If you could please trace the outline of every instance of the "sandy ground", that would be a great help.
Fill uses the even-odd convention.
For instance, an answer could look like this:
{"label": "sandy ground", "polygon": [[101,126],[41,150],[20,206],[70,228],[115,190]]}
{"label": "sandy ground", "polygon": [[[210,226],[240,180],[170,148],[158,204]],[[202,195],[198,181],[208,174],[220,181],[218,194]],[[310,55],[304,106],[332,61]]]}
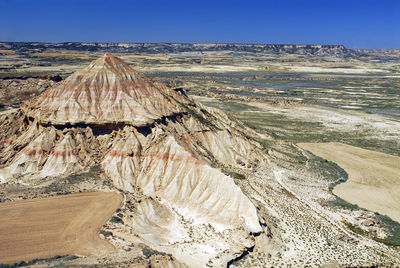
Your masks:
{"label": "sandy ground", "polygon": [[114,246],[99,236],[99,231],[101,227],[112,215],[122,202],[122,198],[117,192],[94,192],[90,193],[74,194],[50,198],[18,201],[0,205],[0,263],[14,263],[23,260],[28,261],[35,258],[45,258],[57,255],[92,255],[101,256],[109,252],[115,251]]}
{"label": "sandy ground", "polygon": [[357,131],[361,131],[382,140],[393,140],[400,143],[400,123],[397,119],[391,119],[387,117],[376,114],[369,114],[360,111],[340,110],[326,107],[316,106],[294,106],[282,107],[272,106],[262,103],[253,102],[245,104],[254,106],[270,114],[271,113],[283,115],[292,119],[301,120],[307,122],[320,122],[327,128],[331,130],[352,132]]}
{"label": "sandy ground", "polygon": [[73,72],[81,68],[87,66],[83,64],[81,65],[75,64],[77,65],[71,65],[63,64],[65,65],[51,66],[30,66],[30,67],[19,70],[19,71],[24,72],[58,72],[62,70],[64,71]]}
{"label": "sandy ground", "polygon": [[197,65],[191,64],[173,64],[169,65],[161,66],[141,67],[134,67],[138,70],[144,72],[198,72],[211,73],[238,72],[255,71],[259,71],[262,69],[258,66],[240,65],[234,66],[236,65],[217,65],[207,64],[203,65],[195,64]]}
{"label": "sandy ground", "polygon": [[386,70],[370,68],[326,68],[322,67],[306,66],[284,66],[291,71],[298,72],[319,73],[334,73],[355,74],[377,73],[389,72]]}
{"label": "sandy ground", "polygon": [[344,183],[337,185],[333,191],[336,195],[349,202],[372,211],[378,212],[400,222],[400,157],[390,155],[378,152],[371,151],[348,145],[339,143],[299,143],[300,147],[328,160],[335,162],[344,169],[349,175],[349,179]]}

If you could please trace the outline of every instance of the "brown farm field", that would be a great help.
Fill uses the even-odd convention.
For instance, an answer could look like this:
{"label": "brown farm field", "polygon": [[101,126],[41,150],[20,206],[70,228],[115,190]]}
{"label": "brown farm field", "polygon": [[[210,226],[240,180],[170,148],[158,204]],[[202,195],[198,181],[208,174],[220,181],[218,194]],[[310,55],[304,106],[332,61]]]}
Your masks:
{"label": "brown farm field", "polygon": [[73,194],[42,199],[25,200],[2,204],[0,206],[0,264],[9,264],[21,261],[27,261],[36,258],[46,258],[58,255],[92,255],[101,256],[109,252],[115,251],[114,246],[105,240],[101,239],[99,235],[100,228],[112,215],[122,202],[122,198],[117,192],[93,192],[87,193]]}
{"label": "brown farm field", "polygon": [[316,155],[336,163],[348,173],[349,177],[347,181],[335,186],[333,193],[350,203],[356,204],[361,207],[388,216],[394,220],[400,222],[400,157],[364,149],[340,143],[298,143],[300,147],[311,152]]}

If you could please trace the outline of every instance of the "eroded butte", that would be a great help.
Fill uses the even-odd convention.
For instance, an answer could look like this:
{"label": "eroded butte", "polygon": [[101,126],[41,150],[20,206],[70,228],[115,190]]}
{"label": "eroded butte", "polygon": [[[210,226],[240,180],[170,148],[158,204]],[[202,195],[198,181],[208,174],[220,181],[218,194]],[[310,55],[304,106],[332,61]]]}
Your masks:
{"label": "eroded butte", "polygon": [[[0,179],[4,182],[23,181],[27,183],[48,177],[83,172],[92,166],[99,165],[117,189],[141,195],[141,200],[127,216],[122,236],[127,241],[146,244],[158,250],[172,254],[185,264],[203,266],[219,255],[217,263],[225,263],[253,244],[250,233],[258,233],[262,231],[254,205],[234,182],[227,172],[239,168],[247,162],[246,170],[251,170],[255,164],[267,160],[256,156],[255,151],[261,151],[261,147],[255,142],[245,139],[237,129],[236,122],[228,120],[225,114],[218,111],[210,111],[195,102],[182,91],[171,89],[152,81],[134,70],[121,60],[107,53],[84,69],[77,72],[64,81],[46,91],[36,99],[26,102],[18,113],[5,116],[1,121],[8,126],[6,133],[7,139],[2,143],[1,157],[5,162],[0,172]],[[210,233],[197,232],[197,239],[193,239],[190,234],[199,225],[210,225]]]}

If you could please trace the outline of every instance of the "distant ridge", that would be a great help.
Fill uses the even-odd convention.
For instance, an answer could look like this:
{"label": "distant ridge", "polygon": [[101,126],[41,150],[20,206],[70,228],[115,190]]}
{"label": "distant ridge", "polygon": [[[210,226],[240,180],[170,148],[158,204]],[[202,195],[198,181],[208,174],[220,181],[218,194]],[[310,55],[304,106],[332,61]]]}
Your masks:
{"label": "distant ridge", "polygon": [[225,51],[240,52],[252,52],[257,53],[261,52],[268,53],[281,53],[309,55],[330,56],[341,57],[358,55],[360,53],[347,48],[343,45],[301,44],[245,44],[223,43],[98,43],[76,42],[54,43],[26,42],[4,42],[0,44],[0,49],[13,49],[21,52],[33,49],[41,52],[47,49],[52,49],[77,50],[95,52],[128,53],[168,53],[191,52]]}

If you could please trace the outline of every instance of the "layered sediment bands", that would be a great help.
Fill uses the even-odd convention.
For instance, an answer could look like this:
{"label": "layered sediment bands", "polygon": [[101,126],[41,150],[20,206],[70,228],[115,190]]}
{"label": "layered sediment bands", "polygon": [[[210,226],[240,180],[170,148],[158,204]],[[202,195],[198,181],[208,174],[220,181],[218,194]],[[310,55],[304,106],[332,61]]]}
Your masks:
{"label": "layered sediment bands", "polygon": [[163,116],[170,115],[179,111],[179,107],[163,95],[161,91],[171,91],[163,85],[154,83],[134,70],[121,60],[107,53],[106,55],[93,62],[86,68],[77,72],[56,86],[45,92],[34,101],[30,103],[26,111],[29,115],[43,123],[55,124],[104,123],[128,123],[137,126],[145,125]]}
{"label": "layered sediment bands", "polygon": [[84,168],[79,164],[78,159],[74,152],[75,146],[76,148],[75,142],[72,138],[70,134],[67,134],[55,147],[51,152],[41,172],[44,175],[55,175],[65,173],[71,173],[76,172]]}
{"label": "layered sediment bands", "polygon": [[[12,163],[4,169],[0,169],[0,179],[5,180],[10,177],[14,175],[22,175],[37,172],[39,172],[41,168],[45,162],[48,154],[53,145],[55,139],[55,135],[54,130],[50,131],[44,130],[40,135],[35,138],[25,147],[16,155]],[[11,143],[5,150],[11,151],[12,145],[15,144],[25,143],[26,141],[22,138]],[[34,129],[37,130],[36,126],[32,126],[28,129],[26,138],[32,138]]]}
{"label": "layered sediment bands", "polygon": [[[17,120],[16,116],[24,116],[18,113],[15,117],[13,116],[9,118],[1,118],[0,121],[4,127],[2,130],[2,139],[0,155],[3,161],[7,161],[13,158],[16,152],[27,146],[34,138],[38,136],[40,132],[38,124],[32,124],[26,123],[22,120]],[[8,129],[3,129],[8,127]],[[23,135],[20,134],[23,133]]]}
{"label": "layered sediment bands", "polygon": [[0,131],[4,136],[1,142],[0,162],[0,180],[4,182],[17,182],[31,183],[33,179],[48,179],[56,180],[60,177],[86,172],[94,166],[100,166],[101,178],[109,179],[113,186],[125,192],[127,199],[140,196],[123,215],[123,226],[119,229],[113,229],[113,234],[123,241],[147,246],[170,254],[191,267],[203,267],[207,265],[222,267],[254,243],[251,233],[262,232],[255,206],[236,184],[227,171],[250,172],[257,163],[263,161],[258,145],[241,134],[245,130],[221,112],[210,110],[200,105],[180,90],[174,90],[153,82],[114,56],[106,54],[88,67],[49,89],[36,99],[24,104],[16,114],[0,118],[0,123],[6,123],[6,129]]}
{"label": "layered sediment bands", "polygon": [[238,165],[242,167],[251,167],[258,164],[260,160],[254,159],[254,153],[255,149],[252,144],[247,141],[241,137],[227,130],[222,130],[224,131],[205,132],[196,135],[199,142],[208,150],[209,150],[218,161],[228,166],[234,166]]}
{"label": "layered sediment bands", "polygon": [[220,112],[202,113],[201,108],[198,114],[207,120],[217,123],[213,129],[190,117],[185,117],[181,120],[177,122],[172,122],[165,128],[174,133],[177,140],[188,150],[194,154],[201,153],[201,157],[208,160],[211,163],[216,162],[220,165],[233,168],[249,169],[257,166],[262,163],[269,163],[265,154],[260,153],[263,149],[259,144],[248,138],[236,129],[242,129],[242,127],[229,120],[226,115]]}
{"label": "layered sediment bands", "polygon": [[232,178],[225,175],[220,171],[195,158],[176,142],[172,135],[158,140],[157,144],[144,151],[140,150],[143,146],[132,134],[122,140],[129,140],[127,149],[121,149],[121,143],[117,143],[106,156],[102,164],[105,171],[110,177],[114,179],[114,183],[125,190],[133,190],[133,185],[139,186],[145,195],[157,197],[161,197],[181,212],[181,214],[205,223],[212,223],[218,228],[224,229],[241,225],[244,221],[246,229],[251,232],[260,232],[261,228],[259,224],[255,208],[250,201],[233,182]]}
{"label": "layered sediment bands", "polygon": [[[62,136],[54,128],[46,128],[34,126],[28,127],[28,133],[33,129],[40,133],[38,136],[33,138],[23,149],[18,152],[8,166],[0,170],[0,177],[4,180],[9,178],[16,177],[27,174],[31,174],[35,177],[39,177],[54,176],[60,174],[70,174],[84,169],[84,167],[79,160],[76,153],[79,152],[75,137],[79,142],[79,134],[75,136],[71,133],[66,133]],[[24,140],[17,140],[9,145],[6,150],[12,151],[21,146],[20,144],[27,142]]]}

